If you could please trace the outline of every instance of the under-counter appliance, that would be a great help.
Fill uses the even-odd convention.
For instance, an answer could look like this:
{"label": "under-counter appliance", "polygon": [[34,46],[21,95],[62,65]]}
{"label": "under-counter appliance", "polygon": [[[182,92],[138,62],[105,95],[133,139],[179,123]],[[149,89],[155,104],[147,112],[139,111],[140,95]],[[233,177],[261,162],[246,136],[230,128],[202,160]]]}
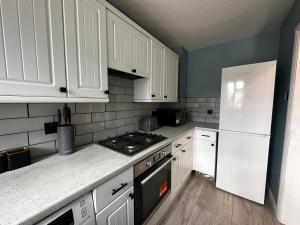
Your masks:
{"label": "under-counter appliance", "polygon": [[96,224],[92,197],[91,193],[85,195],[56,212],[40,222],[36,224],[38,225],[94,225]]}
{"label": "under-counter appliance", "polygon": [[264,204],[265,188],[269,147],[271,124],[276,66],[276,61],[226,68],[222,70],[221,98],[218,150],[216,186],[221,189],[262,204]]}
{"label": "under-counter appliance", "polygon": [[158,124],[162,126],[164,125],[171,126],[179,126],[185,124],[187,118],[186,113],[187,115],[186,110],[180,109],[158,109],[152,113],[153,115],[157,117],[158,121]]}
{"label": "under-counter appliance", "polygon": [[123,135],[111,138],[99,142],[97,143],[103,146],[104,146],[121,153],[127,155],[131,156],[141,151],[146,149],[151,146],[164,140],[167,139],[166,137],[159,135],[149,133],[135,132],[131,132],[133,133],[128,133]]}
{"label": "under-counter appliance", "polygon": [[171,145],[168,145],[147,158],[140,162],[134,166],[134,194],[135,192],[134,205],[135,225],[141,225],[159,203],[159,202],[163,200],[169,192],[171,188],[171,161],[177,159],[171,155]]}

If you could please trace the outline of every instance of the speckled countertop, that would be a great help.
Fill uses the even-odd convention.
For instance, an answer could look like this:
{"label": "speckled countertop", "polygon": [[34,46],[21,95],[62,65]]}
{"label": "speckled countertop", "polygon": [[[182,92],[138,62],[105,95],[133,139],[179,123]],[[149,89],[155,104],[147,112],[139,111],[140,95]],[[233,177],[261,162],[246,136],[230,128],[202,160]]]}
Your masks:
{"label": "speckled countertop", "polygon": [[71,155],[65,156],[60,156],[56,154],[29,166],[13,171],[0,174],[0,225],[21,225],[33,224],[37,222],[78,198],[136,163],[154,152],[158,149],[170,143],[175,139],[183,135],[187,132],[196,127],[217,131],[217,125],[206,123],[200,123],[191,122],[179,127],[163,127],[153,132],[168,137],[168,139],[153,146],[142,152],[131,157],[126,156],[98,145],[92,144],[83,148]]}

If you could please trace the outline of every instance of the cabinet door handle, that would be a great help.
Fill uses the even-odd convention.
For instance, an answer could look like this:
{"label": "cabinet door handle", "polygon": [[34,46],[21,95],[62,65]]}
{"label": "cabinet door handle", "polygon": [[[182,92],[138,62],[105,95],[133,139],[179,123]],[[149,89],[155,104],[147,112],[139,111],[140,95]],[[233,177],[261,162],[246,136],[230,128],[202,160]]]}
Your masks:
{"label": "cabinet door handle", "polygon": [[109,94],[109,90],[105,90],[104,92],[105,94]]}
{"label": "cabinet door handle", "polygon": [[174,146],[177,148],[181,146],[181,145],[182,144],[178,144]]}
{"label": "cabinet door handle", "polygon": [[131,200],[134,199],[134,193],[130,193],[129,196]]}
{"label": "cabinet door handle", "polygon": [[155,97],[155,94],[152,94],[152,97]]}
{"label": "cabinet door handle", "polygon": [[112,195],[114,195],[122,189],[128,185],[128,183],[121,183],[121,186],[119,188],[115,189],[112,190]]}
{"label": "cabinet door handle", "polygon": [[67,88],[65,87],[60,87],[59,90],[61,93],[66,93],[67,92]]}
{"label": "cabinet door handle", "polygon": [[167,98],[167,95],[165,95],[164,98]]}
{"label": "cabinet door handle", "polygon": [[187,151],[183,149],[182,152],[185,153]]}
{"label": "cabinet door handle", "polygon": [[191,136],[187,136],[189,137],[186,137],[186,139],[191,139]]}
{"label": "cabinet door handle", "polygon": [[136,69],[132,69],[132,72],[135,73],[136,73]]}
{"label": "cabinet door handle", "polygon": [[211,137],[208,135],[202,135],[200,136],[207,137]]}
{"label": "cabinet door handle", "polygon": [[216,146],[213,144],[211,144],[211,146]]}

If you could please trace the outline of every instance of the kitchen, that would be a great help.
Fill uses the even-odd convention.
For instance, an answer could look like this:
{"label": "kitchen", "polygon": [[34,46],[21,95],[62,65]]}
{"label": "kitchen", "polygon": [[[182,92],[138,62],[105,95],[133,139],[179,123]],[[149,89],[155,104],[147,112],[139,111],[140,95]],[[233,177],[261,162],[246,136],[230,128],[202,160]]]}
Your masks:
{"label": "kitchen", "polygon": [[150,224],[299,224],[299,195],[297,191],[300,186],[297,172],[299,168],[298,140],[299,136],[297,110],[299,94],[298,68],[299,26],[299,1],[232,1],[217,4],[205,1],[167,1],[155,2],[151,1],[57,0],[0,0],[0,9],[0,198],[0,224]]}

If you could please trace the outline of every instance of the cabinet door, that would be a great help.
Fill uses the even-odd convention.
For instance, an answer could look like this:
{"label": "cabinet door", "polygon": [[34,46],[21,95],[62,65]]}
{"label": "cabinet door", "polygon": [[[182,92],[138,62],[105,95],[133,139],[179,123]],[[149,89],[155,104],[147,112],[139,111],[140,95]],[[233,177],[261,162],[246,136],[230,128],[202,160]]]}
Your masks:
{"label": "cabinet door", "polygon": [[164,63],[164,49],[161,45],[154,41],[152,41],[152,72],[150,80],[151,84],[151,93],[152,99],[154,99],[158,100],[163,99],[163,83]]}
{"label": "cabinet door", "polygon": [[193,143],[191,142],[190,141],[187,145],[182,148],[182,180],[186,180],[184,179],[189,175],[192,170],[193,160]]}
{"label": "cabinet door", "polygon": [[133,37],[133,31],[132,27],[120,18],[111,12],[107,10],[107,26],[108,48],[108,67],[128,73],[132,73],[133,55],[133,49],[132,45]]}
{"label": "cabinet door", "polygon": [[129,196],[134,193],[133,192],[133,188],[131,188],[117,199],[101,211],[96,215],[97,224],[100,225],[133,225],[134,223],[134,200]]}
{"label": "cabinet door", "polygon": [[194,152],[194,169],[199,172],[209,175],[213,177],[215,176],[215,167],[216,149],[215,142],[213,141],[207,140],[203,140],[196,137],[195,147]]}
{"label": "cabinet door", "polygon": [[165,64],[164,83],[164,100],[167,101],[177,101],[178,85],[178,58],[173,54],[167,50],[165,50]]}
{"label": "cabinet door", "polygon": [[145,77],[149,77],[151,72],[151,58],[150,39],[146,36],[133,28],[133,56],[132,73],[135,74]]}
{"label": "cabinet door", "polygon": [[174,155],[176,159],[175,161],[172,161],[171,178],[171,189],[172,195],[176,195],[177,192],[180,185],[182,181],[181,177],[182,171],[181,173],[182,167],[182,153],[179,149]]}
{"label": "cabinet door", "polygon": [[104,93],[108,88],[107,79],[107,59],[106,36],[106,8],[96,0],[73,0],[71,1],[66,1],[64,4],[66,47],[67,70],[68,82],[68,91],[69,97],[87,97],[108,99],[108,95]]}
{"label": "cabinet door", "polygon": [[0,95],[11,96],[64,97],[67,95],[59,91],[59,87],[66,87],[66,82],[64,48],[62,0],[23,0],[19,1],[15,0],[1,0],[0,9],[0,90]]}

